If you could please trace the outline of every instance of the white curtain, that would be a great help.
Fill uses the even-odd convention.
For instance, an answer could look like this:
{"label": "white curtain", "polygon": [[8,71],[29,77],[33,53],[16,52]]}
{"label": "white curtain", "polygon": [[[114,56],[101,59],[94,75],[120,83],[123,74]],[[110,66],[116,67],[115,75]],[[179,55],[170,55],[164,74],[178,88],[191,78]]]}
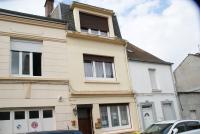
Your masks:
{"label": "white curtain", "polygon": [[110,106],[111,119],[112,125],[113,127],[118,126],[119,126],[119,117],[118,110],[117,106]]}
{"label": "white curtain", "polygon": [[125,105],[124,105],[120,106],[120,108],[121,121],[122,127],[124,125],[128,125],[128,119],[127,110],[127,106]]}
{"label": "white curtain", "polygon": [[112,63],[105,63],[106,77],[109,78],[113,78],[113,74]]}
{"label": "white curtain", "polygon": [[19,74],[19,52],[12,51],[12,61],[11,65],[12,67],[11,66],[12,70],[12,74]]}
{"label": "white curtain", "polygon": [[100,108],[101,122],[103,128],[109,127],[108,114],[107,110],[107,106],[101,106]]}
{"label": "white curtain", "polygon": [[25,74],[30,74],[30,54],[25,52],[23,52],[22,55],[22,73]]}
{"label": "white curtain", "polygon": [[93,75],[92,62],[90,61],[84,61],[84,66],[85,76],[88,77],[93,77]]}
{"label": "white curtain", "polygon": [[103,62],[95,62],[96,72],[96,77],[98,77],[103,78],[104,76],[103,66]]}

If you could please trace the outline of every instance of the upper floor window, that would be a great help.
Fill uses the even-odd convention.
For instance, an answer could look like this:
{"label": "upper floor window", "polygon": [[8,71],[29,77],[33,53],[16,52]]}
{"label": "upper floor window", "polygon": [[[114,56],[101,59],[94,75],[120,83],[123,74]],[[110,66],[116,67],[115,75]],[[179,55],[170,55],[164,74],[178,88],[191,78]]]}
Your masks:
{"label": "upper floor window", "polygon": [[150,81],[151,81],[151,85],[152,89],[158,89],[156,77],[156,70],[154,69],[148,69],[149,73]]}
{"label": "upper floor window", "polygon": [[108,26],[108,18],[104,17],[97,16],[85,13],[80,12],[79,14],[80,18],[80,24],[81,32],[85,32],[91,34],[99,35],[104,36],[108,36],[109,29]]}
{"label": "upper floor window", "polygon": [[18,75],[23,76],[21,75],[30,76],[41,76],[41,56],[42,56],[41,52],[41,48],[42,44],[41,42],[31,41],[24,40],[12,39],[11,42],[11,73],[15,75]]}
{"label": "upper floor window", "polygon": [[85,77],[88,78],[113,78],[115,77],[114,68],[114,58],[112,57],[101,56],[91,55],[84,54],[83,56],[84,60],[84,65]]}

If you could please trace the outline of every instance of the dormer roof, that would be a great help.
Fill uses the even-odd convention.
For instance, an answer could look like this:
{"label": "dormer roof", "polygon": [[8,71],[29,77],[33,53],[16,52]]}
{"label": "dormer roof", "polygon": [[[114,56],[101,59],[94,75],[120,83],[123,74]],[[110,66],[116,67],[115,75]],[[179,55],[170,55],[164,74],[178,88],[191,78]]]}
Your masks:
{"label": "dormer roof", "polygon": [[113,11],[111,10],[106,9],[93,6],[90,5],[77,2],[75,2],[71,5],[69,5],[62,3],[60,3],[61,17],[61,19],[67,21],[68,25],[68,29],[72,31],[76,31],[75,27],[75,23],[73,13],[73,9],[76,7],[82,8],[83,10],[83,8],[88,10],[92,10],[97,12],[101,12],[101,13],[103,12],[112,16],[113,25],[114,31],[115,36],[119,38],[122,38],[120,30],[118,23],[117,18]]}

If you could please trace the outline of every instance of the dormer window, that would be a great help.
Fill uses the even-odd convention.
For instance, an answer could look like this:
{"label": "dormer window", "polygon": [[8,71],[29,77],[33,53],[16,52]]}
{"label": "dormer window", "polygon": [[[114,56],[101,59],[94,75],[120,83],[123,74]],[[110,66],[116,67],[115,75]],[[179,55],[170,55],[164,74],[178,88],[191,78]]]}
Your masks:
{"label": "dormer window", "polygon": [[80,24],[81,32],[85,32],[86,33],[98,35],[103,36],[108,36],[109,31],[108,24],[108,18],[99,16],[97,16],[90,14],[80,12],[79,14],[80,16]]}

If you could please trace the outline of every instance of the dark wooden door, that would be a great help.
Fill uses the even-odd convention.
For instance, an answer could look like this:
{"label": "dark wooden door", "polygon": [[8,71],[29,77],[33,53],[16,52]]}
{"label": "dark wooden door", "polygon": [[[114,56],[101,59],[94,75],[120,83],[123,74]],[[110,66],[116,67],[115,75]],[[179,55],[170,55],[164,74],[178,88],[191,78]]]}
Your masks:
{"label": "dark wooden door", "polygon": [[84,134],[92,134],[92,119],[91,112],[91,108],[87,108],[89,107],[85,108],[78,108],[78,120],[79,130]]}

